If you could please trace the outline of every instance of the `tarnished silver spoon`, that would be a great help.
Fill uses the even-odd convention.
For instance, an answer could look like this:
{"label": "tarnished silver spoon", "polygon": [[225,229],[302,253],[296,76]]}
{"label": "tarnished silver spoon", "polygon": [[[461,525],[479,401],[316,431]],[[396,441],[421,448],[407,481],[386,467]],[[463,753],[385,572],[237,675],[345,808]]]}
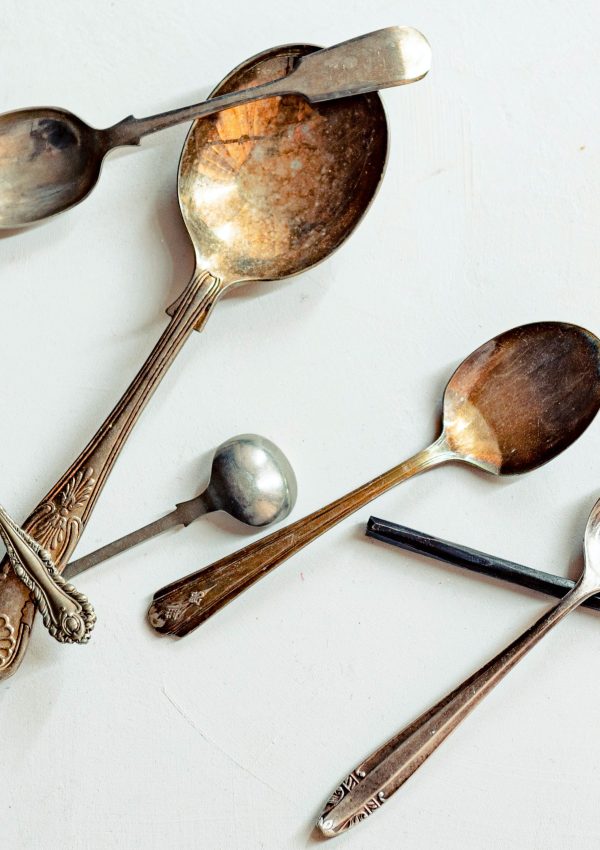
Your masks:
{"label": "tarnished silver spoon", "polygon": [[286,456],[272,441],[255,434],[244,434],[229,439],[218,447],[213,458],[210,480],[206,488],[199,496],[179,504],[167,515],[68,564],[63,574],[70,578],[107,559],[161,533],[169,528],[179,525],[187,526],[195,519],[209,512],[224,511],[248,526],[263,527],[286,518],[294,507],[297,491],[295,474]]}
{"label": "tarnished silver spoon", "polygon": [[202,103],[177,109],[142,119],[131,116],[107,129],[94,129],[66,110],[46,107],[17,110],[0,115],[0,228],[18,228],[32,224],[70,208],[85,198],[96,185],[104,157],[114,147],[140,144],[143,137],[157,131],[260,99],[289,94],[300,95],[312,103],[352,96],[417,81],[428,73],[431,63],[431,48],[421,32],[409,27],[389,27],[298,58],[291,71],[279,79],[218,96]]}

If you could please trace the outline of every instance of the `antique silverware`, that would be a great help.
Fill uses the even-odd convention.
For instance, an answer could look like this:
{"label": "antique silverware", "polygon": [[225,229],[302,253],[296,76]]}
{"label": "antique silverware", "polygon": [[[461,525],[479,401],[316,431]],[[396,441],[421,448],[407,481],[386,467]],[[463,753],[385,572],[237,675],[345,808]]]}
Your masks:
{"label": "antique silverware", "polygon": [[[63,569],[79,540],[112,466],[149,398],[194,328],[201,330],[217,300],[229,288],[245,281],[279,280],[302,271],[324,259],[348,237],[362,217],[375,194],[384,171],[387,147],[387,124],[379,95],[370,94],[314,105],[298,97],[263,99],[195,122],[188,135],[179,166],[178,191],[183,218],[195,248],[198,267],[182,294],[167,311],[173,317],[140,371],[88,445],[24,523],[24,530],[47,550],[59,570]],[[16,671],[27,645],[34,614],[31,596],[4,559],[0,567],[0,628],[9,635],[0,652],[0,680]],[[292,45],[267,51],[241,65],[220,84],[215,95],[281,78],[293,67],[296,59],[317,49],[306,45]]]}
{"label": "antique silverware", "polygon": [[177,505],[175,510],[155,521],[98,549],[66,566],[64,573],[70,578],[125,550],[151,538],[174,526],[180,525],[187,526],[198,517],[214,511],[224,511],[248,526],[263,527],[288,517],[296,501],[297,487],[294,471],[284,453],[270,440],[255,434],[244,434],[229,439],[218,447],[213,458],[209,483],[201,495]]}
{"label": "antique silverware", "polygon": [[43,107],[19,110],[0,115],[0,228],[17,228],[34,223],[67,209],[83,200],[96,185],[104,157],[114,147],[139,144],[144,136],[177,124],[266,98],[283,95],[298,95],[313,103],[356,95],[421,80],[431,67],[431,49],[424,35],[411,27],[389,27],[304,56],[291,57],[287,75],[273,80],[251,80],[206,102],[141,119],[131,116],[107,129],[93,129],[68,111]]}
{"label": "antique silverware", "polygon": [[442,434],[432,445],[372,481],[289,526],[156,592],[147,616],[153,628],[164,634],[184,636],[308,543],[388,489],[429,468],[452,461],[466,462],[496,475],[524,473],[550,460],[579,437],[595,416],[600,404],[600,353],[598,337],[579,327],[559,322],[544,322],[518,327],[490,340],[469,356],[452,375],[444,393]]}
{"label": "antique silverware", "polygon": [[[575,582],[570,579],[545,572],[507,560],[388,521],[374,517],[370,517],[365,535],[414,553],[419,554],[490,577],[496,578],[558,598],[562,598],[575,587]],[[592,596],[581,604],[585,607],[600,610],[600,596]]]}
{"label": "antique silverware", "polygon": [[79,592],[59,575],[48,553],[32,538],[12,520],[3,507],[0,506],[0,536],[6,547],[8,559],[15,574],[33,594],[34,601],[42,616],[44,624],[53,638],[63,643],[87,643],[96,621],[96,616],[94,610],[86,596]]}
{"label": "antique silverware", "polygon": [[415,771],[455,728],[514,666],[554,626],[579,605],[600,591],[600,499],[593,507],[587,523],[584,540],[584,569],[576,585],[559,603],[548,611],[505,649],[459,686],[357,766],[337,788],[326,805],[317,825],[326,837],[332,837],[363,820],[378,809]]}

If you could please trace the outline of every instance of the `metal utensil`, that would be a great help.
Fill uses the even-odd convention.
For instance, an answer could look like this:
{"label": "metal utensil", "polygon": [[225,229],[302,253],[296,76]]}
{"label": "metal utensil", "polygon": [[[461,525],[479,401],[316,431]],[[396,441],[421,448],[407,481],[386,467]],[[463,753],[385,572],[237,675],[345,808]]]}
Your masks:
{"label": "metal utensil", "polygon": [[[422,555],[478,573],[492,578],[496,578],[558,598],[562,598],[576,586],[573,580],[545,572],[504,559],[385,520],[370,516],[365,535],[414,553]],[[593,596],[581,604],[585,607],[600,610],[600,596]]]}
{"label": "metal utensil", "polygon": [[600,590],[600,499],[594,506],[589,517],[584,538],[584,569],[576,585],[559,603],[548,611],[505,649],[473,675],[357,766],[337,788],[326,805],[317,825],[326,837],[332,837],[363,820],[378,809],[415,771],[455,728],[515,665],[530,650],[558,623],[568,614]]}
{"label": "metal utensil", "polygon": [[[59,570],[63,568],[78,542],[111,468],[147,401],[194,328],[201,330],[220,295],[240,282],[283,279],[321,262],[350,235],[370,204],[383,175],[387,148],[387,124],[379,95],[369,94],[315,105],[294,97],[258,101],[194,123],[188,135],[180,161],[178,187],[181,211],[195,249],[198,266],[185,290],[168,311],[173,318],[130,386],[83,452],[28,518],[23,528],[48,551]],[[0,566],[0,625],[12,635],[0,657],[0,680],[15,672],[25,652],[34,615],[32,599],[5,559]],[[221,83],[216,95],[278,79],[294,67],[296,59],[317,49],[304,44],[272,49],[245,62]]]}
{"label": "metal utensil", "polygon": [[[184,636],[308,543],[388,489],[429,468],[452,461],[466,462],[496,475],[524,473],[550,460],[578,438],[595,416],[600,405],[600,351],[598,338],[582,328],[558,322],[544,322],[518,327],[490,340],[469,356],[452,375],[444,393],[442,434],[432,445],[372,481],[310,515],[240,551],[159,590],[147,615],[152,626],[163,634]],[[195,600],[201,592],[201,603],[190,603],[191,593]]]}
{"label": "metal utensil", "polygon": [[290,63],[287,75],[274,80],[249,80],[242,89],[230,90],[205,102],[142,119],[131,116],[107,129],[93,129],[69,111],[44,107],[24,109],[0,115],[0,228],[16,228],[32,224],[67,209],[83,200],[96,185],[104,157],[115,147],[139,144],[144,136],[177,124],[250,103],[259,99],[291,94],[298,95],[313,103],[352,96],[421,80],[431,67],[431,49],[424,35],[411,27],[389,27],[304,56],[297,54]]}
{"label": "metal utensil", "polygon": [[63,573],[70,578],[176,525],[187,526],[198,517],[214,511],[224,511],[248,526],[263,527],[281,520],[288,516],[296,502],[297,488],[294,472],[286,456],[272,441],[255,434],[244,434],[229,439],[218,447],[213,458],[209,483],[203,492],[193,499],[177,504],[176,509],[157,520],[92,552],[85,556],[68,564]]}

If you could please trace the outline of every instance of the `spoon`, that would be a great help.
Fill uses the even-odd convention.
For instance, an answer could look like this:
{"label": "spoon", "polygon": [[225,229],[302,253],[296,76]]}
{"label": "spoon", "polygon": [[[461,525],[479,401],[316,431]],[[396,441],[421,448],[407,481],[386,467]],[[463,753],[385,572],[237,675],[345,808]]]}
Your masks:
{"label": "spoon", "polygon": [[113,147],[138,144],[144,136],[175,125],[264,98],[292,94],[301,96],[312,103],[360,94],[420,80],[428,73],[431,63],[431,49],[424,35],[411,27],[389,27],[304,56],[291,57],[287,75],[273,80],[248,80],[241,89],[230,90],[205,102],[142,119],[130,116],[112,127],[101,130],[91,128],[75,115],[62,109],[32,108],[0,114],[0,228],[17,228],[34,223],[67,209],[83,200],[97,184],[103,159]]}
{"label": "spoon", "polygon": [[[148,615],[151,624],[159,633],[184,636],[267,573],[331,527],[395,485],[427,469],[451,461],[465,462],[496,475],[524,473],[550,460],[579,437],[597,413],[600,402],[600,340],[580,327],[558,322],[543,322],[517,327],[494,338],[473,352],[455,371],[446,388],[443,401],[443,428],[438,440],[408,460],[325,507],[246,548],[157,591]],[[191,594],[203,593],[200,604],[190,603]]]}
{"label": "spoon", "polygon": [[83,557],[68,564],[64,572],[70,578],[111,557],[159,534],[171,527],[179,525],[188,526],[192,521],[206,513],[224,511],[246,525],[256,527],[267,526],[288,516],[296,502],[297,486],[293,469],[283,452],[269,440],[256,434],[244,434],[227,440],[218,447],[213,458],[210,479],[206,488],[199,496],[178,504],[175,510],[155,521],[98,549]]}
{"label": "spoon", "polygon": [[[367,527],[366,535],[391,545],[475,572],[492,578],[496,578],[561,599],[575,586],[575,582],[568,578],[545,572],[430,535],[395,523],[370,516]],[[583,603],[584,607],[600,610],[600,596],[593,596]]]}
{"label": "spoon", "polygon": [[[258,101],[194,123],[189,133],[180,159],[178,188],[181,211],[195,249],[197,268],[182,294],[167,311],[173,317],[140,371],[92,440],[24,523],[24,530],[47,550],[60,572],[77,545],[115,460],[149,398],[194,328],[201,330],[219,297],[240,282],[282,279],[314,266],[338,247],[355,228],[374,197],[384,171],[388,139],[385,115],[377,93],[314,105],[294,96]],[[26,650],[34,614],[32,599],[5,559],[0,566],[0,629],[10,634],[0,658],[0,681],[16,670]],[[280,78],[293,67],[296,59],[317,49],[306,45],[290,45],[270,50],[245,62],[224,80],[214,93],[219,94]]]}
{"label": "spoon", "polygon": [[555,605],[506,648],[458,687],[376,751],[355,768],[333,793],[318,822],[318,826],[325,837],[332,837],[363,820],[378,809],[416,770],[455,728],[515,665],[531,649],[564,617],[600,590],[600,499],[592,509],[587,524],[584,539],[584,568],[577,584],[559,603]]}

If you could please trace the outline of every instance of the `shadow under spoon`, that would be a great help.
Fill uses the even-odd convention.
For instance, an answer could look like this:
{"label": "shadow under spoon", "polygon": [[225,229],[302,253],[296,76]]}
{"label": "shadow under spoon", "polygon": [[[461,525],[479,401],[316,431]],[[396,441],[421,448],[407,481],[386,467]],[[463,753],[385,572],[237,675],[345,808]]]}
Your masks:
{"label": "shadow under spoon", "polygon": [[333,837],[366,819],[386,802],[423,763],[457,726],[527,653],[556,625],[568,614],[600,591],[600,499],[593,507],[587,523],[584,539],[584,568],[576,585],[558,604],[550,609],[520,636],[478,671],[352,770],[331,796],[318,822],[318,826],[325,837]]}
{"label": "shadow under spoon", "polygon": [[[500,579],[504,581],[558,598],[562,598],[574,588],[575,582],[571,579],[542,571],[492,555],[398,524],[371,516],[367,525],[366,536],[411,552],[493,578]],[[600,611],[600,596],[592,596],[584,602],[582,606]]]}
{"label": "shadow under spoon", "polygon": [[417,474],[446,462],[464,462],[496,475],[525,473],[552,459],[579,437],[595,416],[600,404],[600,350],[598,337],[578,326],[557,322],[542,322],[517,327],[488,341],[465,359],[450,378],[444,393],[442,433],[432,445],[359,488],[302,519],[237,552],[156,592],[148,614],[149,623],[161,633],[182,637],[306,545],[385,491]]}

